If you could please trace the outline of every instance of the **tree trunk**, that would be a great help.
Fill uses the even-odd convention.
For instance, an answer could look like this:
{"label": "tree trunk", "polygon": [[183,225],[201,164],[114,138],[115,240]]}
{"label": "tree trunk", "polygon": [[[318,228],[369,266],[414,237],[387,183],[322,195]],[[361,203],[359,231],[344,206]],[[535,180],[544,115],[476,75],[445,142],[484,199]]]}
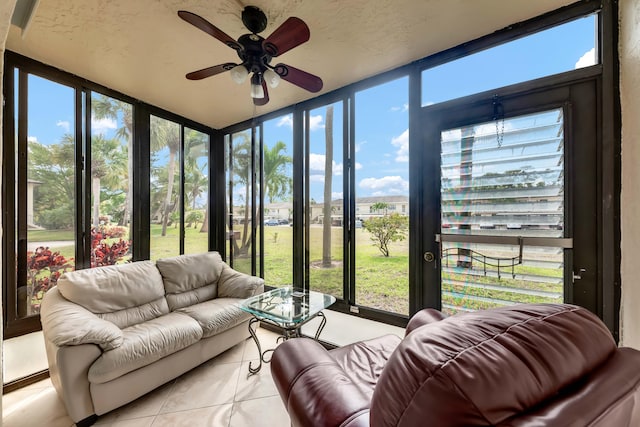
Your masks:
{"label": "tree trunk", "polygon": [[93,226],[98,228],[100,224],[99,222],[100,210],[100,185],[101,181],[99,177],[94,176],[92,179],[93,206]]}
{"label": "tree trunk", "polygon": [[161,236],[166,236],[166,233],[169,216],[169,209],[171,202],[172,193],[173,187],[173,183],[175,171],[175,161],[176,153],[170,150],[168,165],[168,174],[167,193],[164,204],[162,223],[163,224]]}
{"label": "tree trunk", "polygon": [[209,203],[207,203],[202,226],[200,230],[200,233],[204,233],[208,232],[208,226],[209,218],[208,220],[209,214]]}
{"label": "tree trunk", "polygon": [[332,220],[331,216],[332,182],[333,145],[333,106],[327,106],[325,124],[325,169],[324,192],[323,223],[323,248],[322,263],[323,267],[331,267],[331,263],[332,259],[331,254],[331,230]]}

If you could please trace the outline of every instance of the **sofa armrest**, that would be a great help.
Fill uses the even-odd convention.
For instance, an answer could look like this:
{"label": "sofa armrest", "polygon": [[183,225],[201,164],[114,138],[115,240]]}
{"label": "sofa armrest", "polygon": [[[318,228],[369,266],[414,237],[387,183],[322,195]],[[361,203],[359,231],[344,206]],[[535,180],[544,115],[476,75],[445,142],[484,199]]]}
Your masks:
{"label": "sofa armrest", "polygon": [[339,426],[360,427],[369,426],[369,413],[370,399],[342,368],[323,346],[314,340],[305,338],[296,338],[284,342],[276,348],[270,363],[273,380],[291,419],[292,426],[309,426],[320,427]]}
{"label": "sofa armrest", "polygon": [[102,319],[83,307],[64,298],[55,286],[45,294],[41,306],[41,321],[45,338],[59,347],[65,346],[87,344],[97,344],[104,351],[119,347],[123,341],[123,335],[121,329],[111,322]]}
{"label": "sofa armrest", "polygon": [[233,269],[226,264],[223,264],[223,266],[218,283],[218,297],[223,297],[240,298],[245,299],[264,292],[264,279],[239,272]]}
{"label": "sofa armrest", "polygon": [[448,316],[435,309],[430,308],[426,308],[416,313],[409,321],[405,330],[405,337],[409,334],[414,330],[418,328],[427,324],[436,322],[444,319]]}

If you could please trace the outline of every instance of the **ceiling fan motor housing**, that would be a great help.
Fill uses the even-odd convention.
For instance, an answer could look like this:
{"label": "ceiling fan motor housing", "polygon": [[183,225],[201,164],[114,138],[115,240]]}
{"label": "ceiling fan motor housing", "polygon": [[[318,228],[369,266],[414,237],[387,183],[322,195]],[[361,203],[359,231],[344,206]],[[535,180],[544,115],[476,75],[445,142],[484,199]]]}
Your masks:
{"label": "ceiling fan motor housing", "polygon": [[264,39],[256,34],[245,34],[238,39],[238,43],[243,46],[243,49],[237,51],[238,55],[249,72],[260,73],[264,71],[267,67],[266,65],[271,61],[272,57],[263,49],[262,44]]}
{"label": "ceiling fan motor housing", "polygon": [[266,16],[262,10],[257,7],[253,6],[246,6],[242,13],[242,21],[246,28],[250,31],[255,34],[262,32],[266,28],[267,24],[267,20]]}

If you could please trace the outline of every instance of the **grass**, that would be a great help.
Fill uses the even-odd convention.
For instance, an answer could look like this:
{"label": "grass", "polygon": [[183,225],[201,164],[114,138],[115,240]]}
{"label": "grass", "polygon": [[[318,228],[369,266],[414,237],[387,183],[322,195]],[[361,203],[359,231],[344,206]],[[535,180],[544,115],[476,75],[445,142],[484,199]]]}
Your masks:
{"label": "grass", "polygon": [[[356,254],[355,271],[356,304],[402,314],[408,315],[409,291],[408,240],[391,243],[389,247],[391,256],[385,258],[373,244],[367,231],[362,228],[355,231]],[[551,291],[562,294],[563,284],[536,283],[529,281],[512,279],[508,271],[501,279],[487,276],[470,276],[462,269],[450,272],[444,272],[441,277],[459,282],[455,284],[443,284],[442,289],[447,293],[442,296],[442,303],[469,309],[480,309],[503,305],[504,301],[521,302],[558,302],[553,298],[478,287],[463,286],[465,282],[523,289]],[[331,267],[322,267],[322,226],[311,225],[309,235],[309,280],[311,289],[343,298],[344,275],[342,229],[338,227],[331,227],[332,238]],[[273,286],[283,286],[293,283],[293,227],[283,226],[264,227],[264,277],[267,284]],[[151,260],[179,255],[179,229],[168,226],[166,236],[161,236],[161,225],[153,224],[150,231]],[[185,232],[185,253],[198,253],[207,251],[207,233],[199,233],[200,226],[187,228]],[[73,231],[29,231],[29,241],[36,242],[73,240]],[[563,270],[518,266],[515,273],[554,277],[561,277]],[[250,273],[250,257],[235,257],[233,264],[236,270]],[[74,245],[52,248],[68,258],[74,258]]]}

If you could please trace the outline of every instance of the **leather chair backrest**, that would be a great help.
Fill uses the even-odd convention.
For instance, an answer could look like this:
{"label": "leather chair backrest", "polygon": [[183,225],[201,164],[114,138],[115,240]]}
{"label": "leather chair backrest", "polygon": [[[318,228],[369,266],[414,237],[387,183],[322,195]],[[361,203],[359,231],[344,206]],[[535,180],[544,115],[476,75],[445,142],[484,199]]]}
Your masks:
{"label": "leather chair backrest", "polygon": [[372,426],[411,426],[415,425],[460,426],[500,425],[546,403],[600,367],[615,354],[617,349],[610,333],[602,322],[588,310],[570,305],[528,304],[457,315],[418,328],[405,338],[390,358],[377,383],[372,400],[370,413]]}

